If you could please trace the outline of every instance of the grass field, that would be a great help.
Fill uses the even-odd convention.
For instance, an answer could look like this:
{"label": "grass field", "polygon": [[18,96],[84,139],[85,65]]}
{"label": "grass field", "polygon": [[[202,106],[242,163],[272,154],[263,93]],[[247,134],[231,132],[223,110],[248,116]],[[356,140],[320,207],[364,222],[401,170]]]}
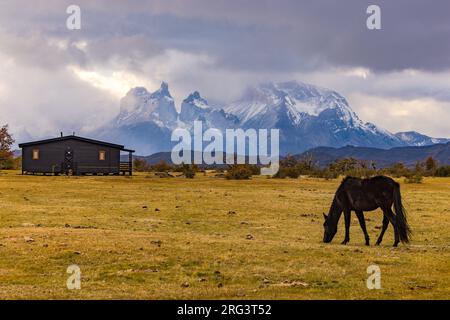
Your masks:
{"label": "grass field", "polygon": [[[339,225],[338,233],[332,244],[322,244],[322,212],[327,211],[340,179],[329,181],[307,178],[281,180],[256,177],[248,181],[230,181],[215,177],[198,175],[192,180],[181,178],[157,178],[150,174],[139,174],[132,177],[73,177],[23,176],[15,171],[2,171],[0,178],[0,298],[65,299],[126,298],[149,299],[318,299],[425,299],[450,297],[450,179],[426,178],[422,184],[402,184],[401,190],[413,232],[412,244],[392,248],[393,237],[390,225],[380,248],[374,245],[382,219],[381,210],[365,214],[372,245],[366,248],[356,217],[352,217],[351,242],[345,246],[340,244],[343,238],[343,220]],[[66,288],[67,266],[77,264],[81,269],[81,290],[70,290]],[[367,290],[367,267],[373,263],[381,268],[381,290]]]}

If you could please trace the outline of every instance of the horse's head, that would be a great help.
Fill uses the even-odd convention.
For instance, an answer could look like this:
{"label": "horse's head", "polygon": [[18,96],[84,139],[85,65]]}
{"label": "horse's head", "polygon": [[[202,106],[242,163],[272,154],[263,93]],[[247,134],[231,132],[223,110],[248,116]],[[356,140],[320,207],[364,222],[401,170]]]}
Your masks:
{"label": "horse's head", "polygon": [[337,232],[337,224],[334,224],[330,222],[329,216],[328,216],[324,213],[323,212],[324,220],[325,220],[323,225],[324,227],[324,234],[323,241],[324,243],[328,243],[331,242]]}

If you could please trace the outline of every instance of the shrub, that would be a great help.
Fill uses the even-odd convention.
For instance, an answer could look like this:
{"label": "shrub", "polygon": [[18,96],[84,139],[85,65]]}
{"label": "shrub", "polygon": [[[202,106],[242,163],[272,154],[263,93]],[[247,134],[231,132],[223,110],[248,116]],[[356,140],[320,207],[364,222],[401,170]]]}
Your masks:
{"label": "shrub", "polygon": [[186,178],[193,179],[195,176],[198,169],[196,165],[192,165],[184,164],[184,162],[181,166],[181,171]]}
{"label": "shrub", "polygon": [[407,177],[405,177],[404,182],[407,183],[415,183],[419,184],[422,183],[423,179],[423,176],[421,175],[414,174]]}
{"label": "shrub", "polygon": [[336,161],[328,165],[328,167],[323,170],[321,176],[327,179],[333,179],[338,177],[339,175],[350,176],[361,178],[368,178],[378,174],[374,163],[362,160],[351,158],[345,158]]}
{"label": "shrub", "polygon": [[253,174],[253,172],[251,166],[246,164],[237,164],[235,165],[231,165],[228,169],[225,175],[225,178],[230,179],[242,180],[246,179],[250,179]]}
{"label": "shrub", "polygon": [[395,164],[390,167],[386,168],[384,171],[385,173],[397,178],[410,176],[411,175],[411,171],[402,163],[401,162]]}
{"label": "shrub", "polygon": [[280,165],[279,170],[274,176],[274,178],[285,178],[287,177],[296,179],[301,175],[312,175],[316,172],[317,168],[313,164],[312,158],[308,156],[298,160],[294,157],[288,154],[284,159],[280,160]]}
{"label": "shrub", "polygon": [[21,168],[21,163],[22,157],[18,157],[14,158],[12,157],[8,157],[10,158],[5,159],[1,162],[0,169],[13,170],[17,170]]}
{"label": "shrub", "polygon": [[173,169],[173,167],[165,162],[166,161],[162,160],[160,162],[150,167],[152,171],[161,172],[165,172],[172,171]]}
{"label": "shrub", "polygon": [[283,179],[287,177],[296,179],[297,178],[300,176],[300,169],[299,171],[297,167],[280,167],[278,171],[274,176],[275,178],[279,178]]}
{"label": "shrub", "polygon": [[341,174],[348,176],[356,177],[361,178],[369,178],[375,176],[377,173],[377,171],[373,169],[361,167],[357,168],[356,168],[343,173]]}
{"label": "shrub", "polygon": [[259,166],[255,165],[247,164],[249,165],[247,165],[250,170],[251,170],[253,176],[254,175],[260,175],[260,171],[261,171]]}
{"label": "shrub", "polygon": [[406,175],[404,180],[406,184],[407,183],[422,183],[423,179],[424,172],[425,172],[423,163],[417,162],[415,167],[413,171]]}
{"label": "shrub", "polygon": [[425,169],[427,175],[434,175],[438,167],[438,163],[437,162],[433,157],[429,156],[425,161],[424,165]]}
{"label": "shrub", "polygon": [[133,161],[133,167],[134,171],[143,172],[150,171],[150,167],[148,163],[144,159],[136,158]]}
{"label": "shrub", "polygon": [[335,179],[340,175],[344,175],[365,178],[371,177],[377,174],[378,172],[373,162],[366,161],[353,158],[347,158],[336,160],[323,169],[314,164],[312,157],[307,155],[298,160],[289,155],[280,161],[280,168],[278,172],[274,177],[277,178],[287,178],[285,177],[297,178],[301,175],[308,175],[314,177],[329,179]]}
{"label": "shrub", "polygon": [[328,180],[335,179],[339,177],[339,173],[336,171],[334,171],[329,168],[326,168],[322,170],[318,170],[315,174],[316,177],[321,178]]}
{"label": "shrub", "polygon": [[450,177],[450,166],[442,166],[437,168],[434,174],[434,176],[441,177]]}

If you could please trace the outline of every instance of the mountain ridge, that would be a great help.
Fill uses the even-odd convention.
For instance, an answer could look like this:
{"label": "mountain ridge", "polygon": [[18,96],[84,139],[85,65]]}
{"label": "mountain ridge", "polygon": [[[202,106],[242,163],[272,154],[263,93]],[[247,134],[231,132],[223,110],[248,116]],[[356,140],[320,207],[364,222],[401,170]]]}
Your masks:
{"label": "mountain ridge", "polygon": [[162,81],[161,87],[152,93],[143,87],[132,88],[120,101],[120,112],[112,121],[92,133],[96,138],[111,139],[137,150],[139,154],[150,154],[171,149],[175,143],[170,141],[171,133],[175,128],[184,128],[192,131],[194,121],[203,121],[203,129],[216,128],[221,130],[242,128],[267,129],[280,128],[280,149],[282,154],[299,153],[320,146],[342,147],[348,145],[386,149],[396,147],[415,145],[421,146],[450,141],[445,138],[433,138],[413,131],[392,133],[369,122],[363,122],[353,110],[345,98],[336,91],[296,81],[287,81],[276,83],[268,82],[248,88],[239,99],[222,107],[209,105],[207,100],[196,90],[189,94],[181,103],[180,113],[177,111],[167,83]]}
{"label": "mountain ridge", "polygon": [[450,142],[423,146],[414,146],[396,147],[389,149],[383,149],[367,147],[344,146],[339,148],[327,147],[320,147],[314,148],[300,154],[294,155],[295,158],[299,159],[307,157],[312,157],[319,166],[323,167],[337,160],[351,157],[359,160],[374,161],[378,168],[383,168],[401,162],[407,166],[412,167],[418,162],[426,160],[430,156],[437,160],[440,165],[450,165]]}

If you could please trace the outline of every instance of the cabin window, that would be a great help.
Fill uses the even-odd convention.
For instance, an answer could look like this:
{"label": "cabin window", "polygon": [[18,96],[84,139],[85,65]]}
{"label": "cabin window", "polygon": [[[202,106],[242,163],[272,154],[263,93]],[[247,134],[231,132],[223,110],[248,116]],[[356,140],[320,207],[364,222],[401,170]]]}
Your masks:
{"label": "cabin window", "polygon": [[34,160],[38,160],[39,158],[39,149],[33,149],[32,155],[32,159]]}
{"label": "cabin window", "polygon": [[102,161],[106,160],[106,151],[99,151],[99,160]]}

